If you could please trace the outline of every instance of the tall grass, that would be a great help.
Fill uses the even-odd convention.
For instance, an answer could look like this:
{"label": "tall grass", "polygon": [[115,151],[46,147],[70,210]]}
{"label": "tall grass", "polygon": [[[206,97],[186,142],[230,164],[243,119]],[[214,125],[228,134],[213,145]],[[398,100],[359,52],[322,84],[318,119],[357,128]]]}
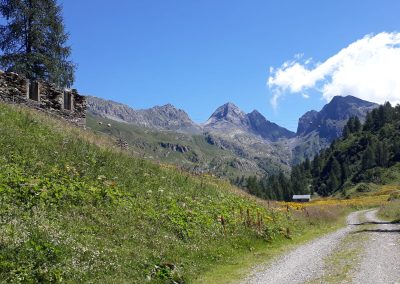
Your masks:
{"label": "tall grass", "polygon": [[400,222],[400,195],[397,194],[397,198],[395,198],[391,200],[387,203],[381,206],[379,210],[379,215],[385,219],[396,222]]}
{"label": "tall grass", "polygon": [[167,166],[152,164],[114,149],[112,141],[92,133],[74,128],[56,120],[23,108],[0,104],[0,282],[28,282],[32,283],[67,282],[137,283],[150,282],[188,282],[230,256],[250,249],[254,241],[264,240],[268,242],[287,237],[290,231],[303,230],[286,213],[276,209],[269,209],[226,183],[206,176],[194,177]]}

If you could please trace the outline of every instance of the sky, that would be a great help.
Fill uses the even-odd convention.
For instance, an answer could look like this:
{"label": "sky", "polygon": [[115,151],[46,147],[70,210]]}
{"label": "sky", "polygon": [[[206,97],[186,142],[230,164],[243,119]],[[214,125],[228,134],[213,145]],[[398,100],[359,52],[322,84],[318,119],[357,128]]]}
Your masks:
{"label": "sky", "polygon": [[115,0],[61,0],[66,28],[70,34],[69,41],[73,49],[72,59],[77,65],[75,86],[83,95],[91,95],[124,103],[136,109],[146,108],[170,103],[186,111],[195,122],[205,122],[216,108],[227,102],[232,102],[246,112],[257,109],[269,120],[295,131],[299,117],[311,109],[319,110],[335,95],[352,95],[380,103],[385,101],[400,102],[400,1],[396,0],[274,0],[250,0],[246,1],[226,0]]}

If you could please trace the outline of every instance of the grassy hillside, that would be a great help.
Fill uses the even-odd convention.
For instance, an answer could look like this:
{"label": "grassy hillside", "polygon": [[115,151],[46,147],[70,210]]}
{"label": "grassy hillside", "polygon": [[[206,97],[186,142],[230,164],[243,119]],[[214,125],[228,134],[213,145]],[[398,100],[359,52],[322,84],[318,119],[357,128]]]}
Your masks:
{"label": "grassy hillside", "polygon": [[61,122],[30,110],[0,103],[0,282],[75,282],[141,283],[145,281],[156,282],[190,282],[198,276],[235,255],[249,251],[254,245],[302,233],[305,227],[302,221],[288,218],[285,212],[273,209],[269,210],[262,204],[224,183],[207,176],[193,177],[170,167],[154,164],[128,155],[113,148],[113,143],[102,136],[76,129]]}
{"label": "grassy hillside", "polygon": [[[209,172],[219,177],[234,178],[238,176],[258,175],[262,176],[268,173],[273,173],[281,170],[288,171],[288,166],[281,161],[290,159],[284,155],[289,152],[277,143],[260,145],[254,145],[251,149],[245,145],[224,140],[220,141],[215,137],[210,138],[217,141],[209,142],[207,135],[198,134],[194,135],[187,134],[169,131],[160,131],[148,129],[129,124],[95,116],[89,113],[87,117],[87,126],[92,129],[101,133],[105,133],[117,138],[121,138],[127,142],[129,146],[129,150],[135,155],[151,160],[178,165],[186,170],[194,172]],[[184,152],[174,149],[173,146],[186,147]],[[107,127],[109,123],[113,127]],[[279,160],[275,159],[279,156]]]}

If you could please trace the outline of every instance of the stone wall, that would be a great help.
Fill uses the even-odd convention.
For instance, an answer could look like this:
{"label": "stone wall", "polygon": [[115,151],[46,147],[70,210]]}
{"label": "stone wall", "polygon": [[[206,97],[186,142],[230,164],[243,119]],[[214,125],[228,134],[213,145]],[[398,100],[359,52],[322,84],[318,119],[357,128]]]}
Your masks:
{"label": "stone wall", "polygon": [[0,101],[9,103],[22,104],[60,117],[79,126],[84,127],[86,123],[86,98],[78,94],[77,90],[73,89],[61,90],[54,85],[44,81],[32,82],[27,79],[23,76],[15,73],[0,71]]}

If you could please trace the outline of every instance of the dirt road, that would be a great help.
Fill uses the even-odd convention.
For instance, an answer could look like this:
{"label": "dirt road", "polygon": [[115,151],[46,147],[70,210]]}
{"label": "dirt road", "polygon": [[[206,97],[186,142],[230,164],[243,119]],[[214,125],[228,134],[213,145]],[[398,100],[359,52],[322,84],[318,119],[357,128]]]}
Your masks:
{"label": "dirt road", "polygon": [[289,283],[372,283],[376,284],[383,283],[400,283],[400,224],[393,224],[379,220],[376,215],[376,209],[351,213],[347,219],[347,226],[339,230],[312,241],[293,250],[265,265],[258,267],[243,283],[259,284],[264,283],[272,284]]}

